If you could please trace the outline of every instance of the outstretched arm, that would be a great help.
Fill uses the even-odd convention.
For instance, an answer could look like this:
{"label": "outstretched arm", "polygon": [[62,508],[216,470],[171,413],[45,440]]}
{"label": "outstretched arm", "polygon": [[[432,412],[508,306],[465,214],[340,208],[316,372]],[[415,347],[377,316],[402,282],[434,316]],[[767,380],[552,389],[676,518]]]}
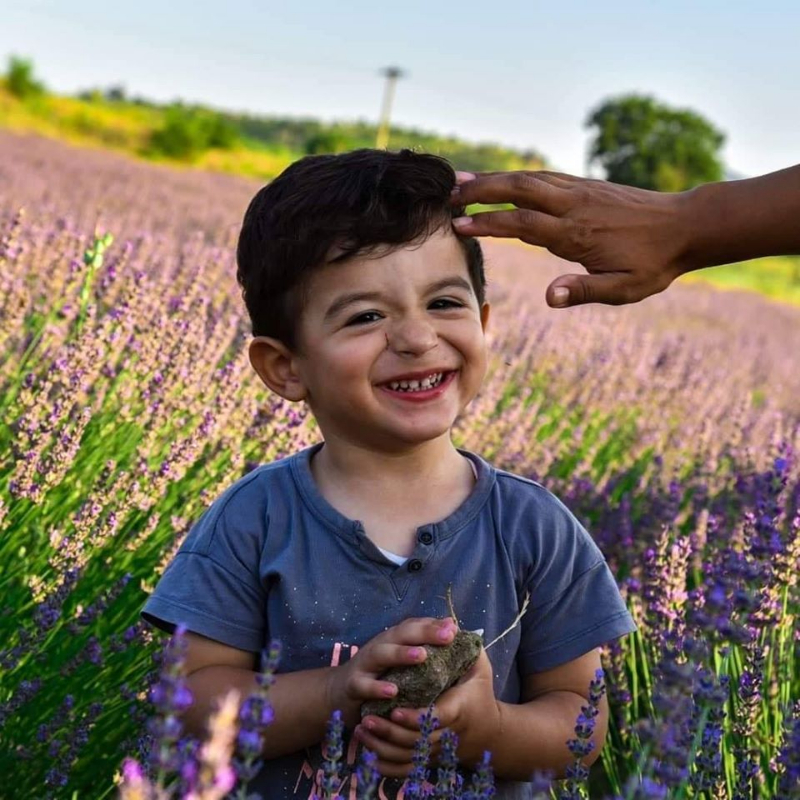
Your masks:
{"label": "outstretched arm", "polygon": [[455,230],[462,235],[510,237],[545,247],[556,256],[582,264],[589,274],[560,275],[546,290],[547,304],[558,308],[593,302],[620,304],[635,302],[665,289],[676,277],[693,270],[770,255],[800,254],[800,165],[755,178],[706,184],[682,193],[662,193],[548,171],[468,174],[460,172],[452,200],[455,205],[466,206],[475,203],[513,203],[517,208],[510,211],[493,211],[454,219]]}

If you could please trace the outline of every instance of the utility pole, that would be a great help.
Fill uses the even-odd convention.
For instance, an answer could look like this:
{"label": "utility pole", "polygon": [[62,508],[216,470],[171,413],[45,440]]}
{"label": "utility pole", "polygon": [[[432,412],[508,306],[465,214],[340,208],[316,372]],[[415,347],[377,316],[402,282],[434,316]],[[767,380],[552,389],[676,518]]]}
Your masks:
{"label": "utility pole", "polygon": [[406,75],[399,67],[393,66],[382,69],[381,74],[386,78],[380,119],[376,139],[376,149],[387,149],[389,140],[391,108],[397,79]]}

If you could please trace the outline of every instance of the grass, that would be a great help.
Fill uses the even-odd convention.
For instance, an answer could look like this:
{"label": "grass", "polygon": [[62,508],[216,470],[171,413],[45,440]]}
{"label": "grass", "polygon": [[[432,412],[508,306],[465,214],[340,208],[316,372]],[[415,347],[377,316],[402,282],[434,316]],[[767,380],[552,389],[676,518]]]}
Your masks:
{"label": "grass", "polygon": [[716,267],[684,275],[680,280],[687,283],[706,282],[723,289],[733,289],[753,291],[780,302],[800,305],[800,256],[776,256]]}
{"label": "grass", "polygon": [[271,147],[246,139],[230,150],[210,149],[189,162],[157,156],[148,151],[148,141],[151,133],[162,125],[165,113],[160,109],[143,106],[128,102],[111,102],[101,99],[91,101],[49,94],[23,101],[15,97],[0,82],[0,127],[22,134],[31,133],[68,142],[76,146],[109,149],[138,159],[162,163],[179,168],[188,167],[263,179],[273,177],[304,154],[281,146]]}

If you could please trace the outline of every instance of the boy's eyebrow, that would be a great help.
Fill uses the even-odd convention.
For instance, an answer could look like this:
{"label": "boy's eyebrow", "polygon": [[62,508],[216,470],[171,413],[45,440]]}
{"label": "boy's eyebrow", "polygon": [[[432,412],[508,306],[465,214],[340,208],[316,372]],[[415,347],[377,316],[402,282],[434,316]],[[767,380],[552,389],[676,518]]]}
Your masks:
{"label": "boy's eyebrow", "polygon": [[[333,302],[324,314],[323,322],[331,320],[345,308],[354,303],[364,300],[379,300],[383,298],[382,293],[373,291],[371,292],[353,292],[342,295]],[[467,280],[460,276],[455,275],[440,279],[429,284],[425,287],[424,294],[430,294],[446,288],[461,288],[471,293],[473,287]]]}

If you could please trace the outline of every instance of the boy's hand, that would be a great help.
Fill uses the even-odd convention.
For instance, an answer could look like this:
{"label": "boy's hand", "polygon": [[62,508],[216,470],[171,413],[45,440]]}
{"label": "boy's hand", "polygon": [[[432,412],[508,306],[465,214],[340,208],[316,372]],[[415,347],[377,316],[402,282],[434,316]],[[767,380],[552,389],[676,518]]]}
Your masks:
{"label": "boy's hand", "polygon": [[361,706],[365,701],[390,698],[397,694],[397,686],[378,677],[390,668],[411,665],[423,662],[428,655],[421,644],[442,645],[451,643],[457,630],[454,620],[449,617],[444,619],[432,618],[410,618],[376,636],[366,644],[344,665],[332,668],[329,673],[327,692],[330,709],[341,709],[345,725],[349,728],[355,727],[361,719]]}
{"label": "boy's hand", "polygon": [[[500,708],[494,695],[492,666],[485,650],[481,650],[478,661],[452,688],[444,692],[435,702],[434,711],[440,723],[439,727],[431,736],[431,765],[437,764],[440,751],[440,742],[443,729],[448,727],[459,736],[458,752],[459,761],[470,767],[481,760],[485,750],[491,750],[500,728]],[[394,709],[390,721],[369,714],[356,729],[355,734],[364,745],[378,754],[377,770],[385,777],[407,777],[413,768],[412,758],[414,745],[420,735],[419,717],[428,710],[423,709]]]}

